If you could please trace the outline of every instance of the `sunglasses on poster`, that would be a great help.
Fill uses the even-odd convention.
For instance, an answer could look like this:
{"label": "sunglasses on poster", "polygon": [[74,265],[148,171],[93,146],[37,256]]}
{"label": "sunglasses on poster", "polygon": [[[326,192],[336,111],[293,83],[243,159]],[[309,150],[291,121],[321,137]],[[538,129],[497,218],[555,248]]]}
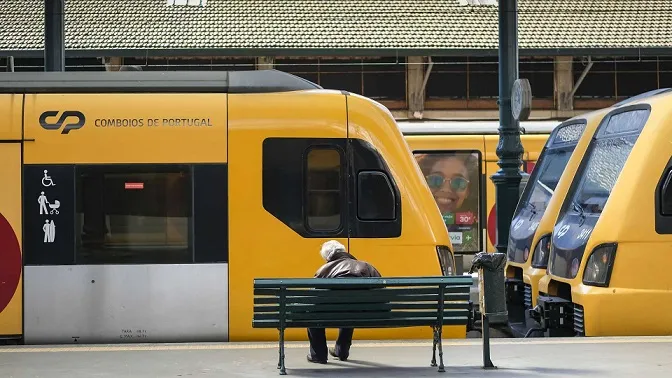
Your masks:
{"label": "sunglasses on poster", "polygon": [[457,192],[461,192],[466,190],[469,182],[466,178],[460,177],[454,177],[450,179],[447,179],[441,175],[437,174],[429,174],[426,178],[428,185],[431,189],[438,189],[446,182],[448,182],[452,190]]}

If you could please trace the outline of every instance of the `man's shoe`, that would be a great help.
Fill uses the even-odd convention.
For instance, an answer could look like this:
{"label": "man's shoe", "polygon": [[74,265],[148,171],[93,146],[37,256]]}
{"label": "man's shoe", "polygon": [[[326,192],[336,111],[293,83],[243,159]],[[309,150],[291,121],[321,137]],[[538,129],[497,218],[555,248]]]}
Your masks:
{"label": "man's shoe", "polygon": [[313,359],[309,353],[306,357],[307,357],[307,361],[313,363],[323,364],[327,364],[327,360],[321,360]]}
{"label": "man's shoe", "polygon": [[337,358],[342,361],[346,361],[348,357],[347,356],[343,357],[338,356],[335,352],[335,348],[331,347],[333,348],[329,348],[329,354],[333,357]]}

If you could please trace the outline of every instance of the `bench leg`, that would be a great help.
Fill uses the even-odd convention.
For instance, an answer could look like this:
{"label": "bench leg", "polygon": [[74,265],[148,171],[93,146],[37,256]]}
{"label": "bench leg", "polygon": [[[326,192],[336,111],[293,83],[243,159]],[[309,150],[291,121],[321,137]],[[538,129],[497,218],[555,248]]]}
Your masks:
{"label": "bench leg", "polygon": [[279,358],[278,369],[280,369],[280,375],[286,375],[285,363],[284,358],[285,360],[284,347],[284,329],[280,329],[279,346]]}
{"label": "bench leg", "polygon": [[430,366],[435,367],[437,366],[436,361],[436,356],[437,338],[438,332],[436,327],[432,326],[433,334],[433,343],[432,358]]}
{"label": "bench leg", "polygon": [[439,358],[440,362],[439,365],[438,372],[445,372],[444,362],[443,361],[442,340],[442,326],[438,327],[437,334],[437,339],[439,354]]}

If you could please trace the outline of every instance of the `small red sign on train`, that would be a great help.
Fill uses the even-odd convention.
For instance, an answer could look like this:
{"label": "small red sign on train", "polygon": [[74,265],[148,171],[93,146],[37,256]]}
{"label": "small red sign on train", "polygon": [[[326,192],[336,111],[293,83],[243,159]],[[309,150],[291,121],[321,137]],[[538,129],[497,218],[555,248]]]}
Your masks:
{"label": "small red sign on train", "polygon": [[129,182],[125,183],[125,189],[144,189],[144,183],[127,183]]}

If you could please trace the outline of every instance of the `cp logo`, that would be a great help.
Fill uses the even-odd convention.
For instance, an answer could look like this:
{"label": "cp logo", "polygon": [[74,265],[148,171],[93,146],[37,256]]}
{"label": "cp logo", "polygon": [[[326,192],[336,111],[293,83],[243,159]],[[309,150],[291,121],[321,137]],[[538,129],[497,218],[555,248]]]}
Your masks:
{"label": "cp logo", "polygon": [[[84,126],[86,120],[84,114],[78,111],[64,111],[55,123],[51,123],[46,119],[57,116],[60,112],[56,111],[46,111],[40,115],[39,120],[41,127],[47,130],[58,130],[63,128],[61,134],[68,134],[72,130],[79,129]],[[66,124],[63,123],[71,117],[71,122]],[[77,122],[73,122],[75,117],[77,118]]]}
{"label": "cp logo", "polygon": [[558,234],[557,232],[558,237],[563,237],[569,231],[570,227],[570,225],[566,224],[559,229]]}

